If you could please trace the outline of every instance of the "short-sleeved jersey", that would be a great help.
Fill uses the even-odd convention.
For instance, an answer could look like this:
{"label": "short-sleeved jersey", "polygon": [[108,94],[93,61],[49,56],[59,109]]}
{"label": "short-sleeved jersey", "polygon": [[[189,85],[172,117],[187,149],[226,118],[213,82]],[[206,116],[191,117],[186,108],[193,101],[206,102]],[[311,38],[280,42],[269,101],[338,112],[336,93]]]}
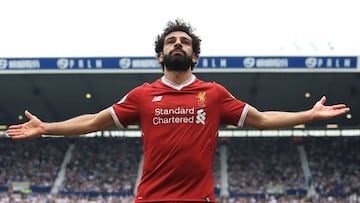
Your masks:
{"label": "short-sleeved jersey", "polygon": [[191,79],[181,85],[177,85],[168,81],[163,77],[150,84],[146,83],[132,90],[120,101],[110,108],[111,114],[117,126],[121,128],[133,123],[140,123],[142,131],[142,137],[144,153],[144,159],[142,175],[134,202],[192,201],[214,202],[213,162],[215,153],[219,128],[221,124],[228,124],[236,126],[242,126],[249,108],[249,105],[235,98],[222,86],[214,82],[205,82],[192,75]]}

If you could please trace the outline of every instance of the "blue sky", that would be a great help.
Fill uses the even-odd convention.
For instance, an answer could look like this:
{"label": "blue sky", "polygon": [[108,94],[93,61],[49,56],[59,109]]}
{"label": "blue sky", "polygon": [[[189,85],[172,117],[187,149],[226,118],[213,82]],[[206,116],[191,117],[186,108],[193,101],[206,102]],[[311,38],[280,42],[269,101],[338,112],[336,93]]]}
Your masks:
{"label": "blue sky", "polygon": [[0,15],[2,31],[0,33],[0,57],[19,57],[106,56],[154,56],[153,44],[155,37],[161,32],[167,21],[180,17],[191,23],[196,29],[197,34],[202,38],[202,55],[207,56],[280,55],[360,55],[359,24],[360,14],[356,0],[329,1],[315,0],[255,0],[247,1],[239,0],[205,1],[183,0],[178,2],[165,0],[133,0],[129,1],[113,0],[6,0],[0,2]]}

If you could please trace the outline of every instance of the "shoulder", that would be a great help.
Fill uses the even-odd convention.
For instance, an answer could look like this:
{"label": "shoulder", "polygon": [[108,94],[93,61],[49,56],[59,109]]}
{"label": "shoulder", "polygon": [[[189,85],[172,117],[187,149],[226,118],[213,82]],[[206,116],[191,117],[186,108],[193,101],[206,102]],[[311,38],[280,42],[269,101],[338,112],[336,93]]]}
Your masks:
{"label": "shoulder", "polygon": [[220,91],[224,91],[225,90],[226,92],[226,88],[222,85],[214,81],[205,81],[198,79],[196,79],[195,84],[196,84],[200,86],[206,87],[211,89],[215,89]]}
{"label": "shoulder", "polygon": [[134,88],[128,92],[128,96],[134,97],[141,98],[154,94],[158,93],[159,91],[163,89],[162,86],[161,82],[158,80],[155,81],[151,83],[147,82],[146,82]]}
{"label": "shoulder", "polygon": [[130,98],[138,97],[145,91],[146,93],[146,89],[150,88],[149,87],[149,83],[144,83],[141,85],[137,86],[130,90],[129,91],[126,95],[126,97],[132,97]]}
{"label": "shoulder", "polygon": [[157,86],[161,85],[161,82],[158,80],[155,81],[151,83],[147,82],[145,82],[142,84],[138,86],[131,90],[134,91],[140,91],[145,90],[151,88],[157,87]]}

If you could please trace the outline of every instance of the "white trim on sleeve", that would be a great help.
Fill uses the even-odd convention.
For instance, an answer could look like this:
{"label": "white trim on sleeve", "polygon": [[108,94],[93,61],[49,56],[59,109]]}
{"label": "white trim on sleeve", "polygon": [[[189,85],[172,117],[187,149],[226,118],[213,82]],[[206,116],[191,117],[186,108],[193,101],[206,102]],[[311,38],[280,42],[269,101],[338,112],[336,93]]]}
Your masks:
{"label": "white trim on sleeve", "polygon": [[238,127],[243,127],[244,123],[245,120],[248,112],[250,108],[249,104],[246,104],[243,110],[238,123]]}
{"label": "white trim on sleeve", "polygon": [[119,120],[112,106],[108,108],[110,109],[109,110],[112,118],[113,118],[115,125],[119,128],[124,128],[123,126]]}

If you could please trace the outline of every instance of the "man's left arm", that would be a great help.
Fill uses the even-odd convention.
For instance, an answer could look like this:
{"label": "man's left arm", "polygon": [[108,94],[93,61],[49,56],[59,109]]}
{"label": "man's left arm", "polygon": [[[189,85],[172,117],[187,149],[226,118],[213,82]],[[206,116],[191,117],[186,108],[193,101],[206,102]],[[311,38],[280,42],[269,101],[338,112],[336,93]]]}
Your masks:
{"label": "man's left arm", "polygon": [[260,112],[255,108],[251,106],[245,120],[245,125],[251,127],[259,129],[273,129],[278,128],[291,127],[299,124],[303,124],[314,121],[319,120],[325,120],[330,119],[334,117],[342,115],[350,111],[350,108],[343,104],[339,104],[327,106],[325,105],[326,99],[324,95],[313,107],[313,108],[305,111],[293,112],[274,111],[270,111]]}

